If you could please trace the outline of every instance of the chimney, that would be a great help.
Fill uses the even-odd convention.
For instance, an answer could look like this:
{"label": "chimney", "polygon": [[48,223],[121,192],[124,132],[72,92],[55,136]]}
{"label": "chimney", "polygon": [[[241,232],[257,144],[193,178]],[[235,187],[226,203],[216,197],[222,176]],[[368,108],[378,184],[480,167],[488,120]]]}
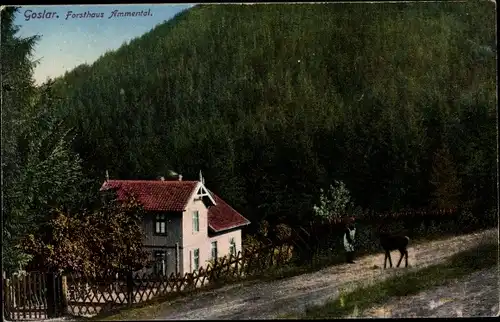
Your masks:
{"label": "chimney", "polygon": [[182,176],[180,173],[178,176],[178,180],[181,181],[182,181]]}
{"label": "chimney", "polygon": [[162,181],[165,181],[165,179],[162,175],[159,179]]}
{"label": "chimney", "polygon": [[105,173],[106,179],[106,181],[109,181],[109,174],[107,169],[106,171],[106,175]]}

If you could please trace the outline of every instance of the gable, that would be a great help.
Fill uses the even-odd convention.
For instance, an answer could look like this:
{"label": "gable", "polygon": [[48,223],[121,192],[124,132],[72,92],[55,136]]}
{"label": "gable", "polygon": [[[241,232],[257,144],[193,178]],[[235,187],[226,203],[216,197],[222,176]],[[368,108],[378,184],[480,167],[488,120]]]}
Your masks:
{"label": "gable", "polygon": [[195,202],[197,200],[202,200],[205,205],[208,208],[212,206],[216,206],[217,202],[216,201],[203,184],[200,181],[200,184],[195,188],[196,192],[193,198],[194,198]]}

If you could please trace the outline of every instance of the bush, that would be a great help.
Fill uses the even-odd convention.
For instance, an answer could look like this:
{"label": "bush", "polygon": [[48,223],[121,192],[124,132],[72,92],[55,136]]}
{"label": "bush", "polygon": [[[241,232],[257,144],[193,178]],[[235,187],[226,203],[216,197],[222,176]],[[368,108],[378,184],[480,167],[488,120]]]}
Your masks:
{"label": "bush", "polygon": [[355,244],[356,250],[359,250],[363,252],[374,251],[379,249],[379,245],[378,238],[373,226],[369,225],[358,225],[356,231]]}
{"label": "bush", "polygon": [[345,217],[347,210],[354,207],[353,203],[351,202],[351,198],[350,193],[346,186],[344,182],[335,180],[334,185],[330,185],[329,189],[326,191],[320,188],[320,200],[319,205],[314,205],[313,208],[314,214],[319,218],[329,220],[337,219],[341,219]]}
{"label": "bush", "polygon": [[494,227],[498,225],[498,210],[494,208],[491,209],[485,212],[481,219],[481,226],[484,227]]}
{"label": "bush", "polygon": [[280,223],[282,224],[278,224],[274,229],[276,234],[277,239],[281,241],[287,240],[287,239],[291,238],[292,234],[292,230],[291,227],[283,223]]}
{"label": "bush", "polygon": [[439,232],[448,233],[456,233],[458,228],[456,223],[455,220],[451,220],[447,219],[449,220],[445,220],[442,222],[436,222],[436,225]]}
{"label": "bush", "polygon": [[263,246],[263,245],[262,241],[256,236],[254,235],[246,235],[242,243],[243,249],[246,252],[251,251],[249,250],[257,249]]}
{"label": "bush", "polygon": [[259,222],[258,229],[257,233],[260,235],[265,236],[267,237],[270,226],[269,222],[265,220],[263,220]]}
{"label": "bush", "polygon": [[469,232],[473,230],[478,227],[479,222],[477,218],[475,217],[470,209],[462,209],[464,210],[460,211],[457,220],[458,224],[462,231],[467,232]]}
{"label": "bush", "polygon": [[422,221],[413,231],[412,237],[415,236],[424,236],[426,231],[425,223]]}
{"label": "bush", "polygon": [[433,236],[437,235],[440,231],[439,227],[437,226],[436,221],[432,220],[431,219],[429,226],[427,230],[427,234]]}

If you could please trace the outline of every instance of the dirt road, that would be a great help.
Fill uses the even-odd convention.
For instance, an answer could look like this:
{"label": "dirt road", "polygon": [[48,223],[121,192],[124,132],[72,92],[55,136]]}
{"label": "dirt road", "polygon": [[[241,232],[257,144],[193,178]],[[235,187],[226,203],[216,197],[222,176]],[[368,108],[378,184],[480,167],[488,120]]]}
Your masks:
{"label": "dirt road", "polygon": [[[155,319],[272,319],[288,313],[301,313],[309,305],[319,305],[338,296],[340,290],[350,290],[360,285],[364,285],[385,279],[396,274],[404,273],[405,268],[396,268],[384,270],[380,268],[374,269],[374,265],[383,266],[383,253],[360,258],[353,264],[346,264],[329,267],[316,272],[271,282],[264,282],[249,284],[236,284],[212,291],[202,292],[191,297],[174,301],[167,307],[159,312]],[[448,258],[461,251],[472,247],[485,240],[498,240],[498,230],[492,229],[480,233],[472,234],[416,245],[409,248],[409,269],[414,270],[443,262]],[[393,263],[400,257],[393,252]]]}

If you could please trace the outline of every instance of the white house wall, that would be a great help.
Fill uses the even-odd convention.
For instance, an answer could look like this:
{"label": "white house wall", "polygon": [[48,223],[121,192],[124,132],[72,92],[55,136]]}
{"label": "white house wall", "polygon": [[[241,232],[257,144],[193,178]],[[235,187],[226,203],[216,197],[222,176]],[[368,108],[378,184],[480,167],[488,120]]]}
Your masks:
{"label": "white house wall", "polygon": [[208,253],[209,259],[211,259],[211,244],[213,241],[217,241],[217,247],[218,257],[222,257],[230,255],[230,241],[233,237],[235,242],[236,248],[236,253],[241,250],[242,239],[241,229],[237,229],[239,230],[232,231],[224,234],[209,238],[208,247],[205,248]]}
{"label": "white house wall", "polygon": [[[188,204],[182,218],[182,231],[183,240],[182,238],[183,256],[183,264],[184,272],[190,272],[190,268],[195,264],[190,262],[190,251],[200,247],[200,267],[205,260],[206,260],[204,252],[202,251],[203,245],[207,244],[208,236],[208,211],[202,200],[191,200]],[[193,212],[197,210],[199,213],[199,232],[193,232]]]}
{"label": "white house wall", "polygon": [[193,244],[188,247],[183,247],[183,263],[184,273],[190,273],[194,268],[194,250],[198,248],[199,250],[199,266],[205,268],[212,258],[211,248],[211,244],[213,241],[217,241],[217,247],[218,257],[223,257],[230,254],[230,241],[233,237],[236,245],[236,253],[241,250],[241,238],[242,234],[240,229],[220,235],[206,239],[196,244]]}
{"label": "white house wall", "polygon": [[[241,230],[239,229],[218,236],[212,237],[208,237],[208,210],[201,200],[192,200],[187,206],[183,214],[182,223],[182,265],[184,273],[192,272],[194,268],[194,250],[199,248],[199,263],[200,267],[206,267],[207,262],[211,260],[211,245],[212,241],[217,241],[218,251],[218,258],[229,254],[230,239],[234,238],[236,246],[236,252],[241,251]],[[199,213],[199,232],[193,232],[193,213],[196,209]]]}

